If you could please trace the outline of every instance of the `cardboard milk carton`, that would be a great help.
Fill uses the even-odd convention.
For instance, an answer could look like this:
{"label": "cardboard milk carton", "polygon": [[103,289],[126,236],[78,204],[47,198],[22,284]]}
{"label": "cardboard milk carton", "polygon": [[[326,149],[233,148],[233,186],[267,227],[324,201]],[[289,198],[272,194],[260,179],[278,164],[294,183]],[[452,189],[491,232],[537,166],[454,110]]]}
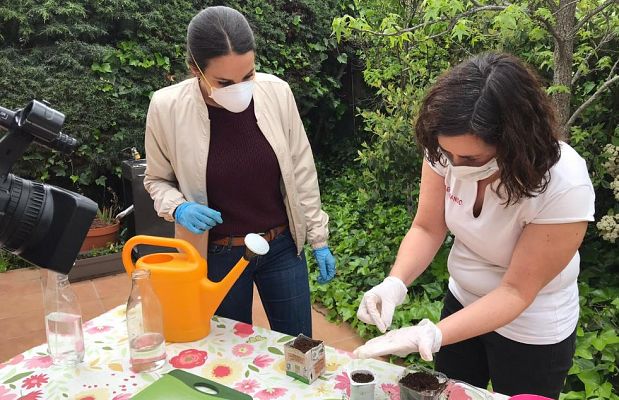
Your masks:
{"label": "cardboard milk carton", "polygon": [[298,337],[288,342],[284,346],[284,352],[286,364],[286,374],[307,384],[311,384],[321,375],[325,372],[326,365],[324,345],[322,341],[314,340],[300,333]]}

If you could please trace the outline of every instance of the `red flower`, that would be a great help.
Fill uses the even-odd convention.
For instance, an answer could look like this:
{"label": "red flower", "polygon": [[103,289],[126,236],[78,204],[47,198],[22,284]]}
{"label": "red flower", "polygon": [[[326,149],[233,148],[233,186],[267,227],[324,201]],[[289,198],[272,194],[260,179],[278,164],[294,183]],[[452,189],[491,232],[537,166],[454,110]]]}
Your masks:
{"label": "red flower", "polygon": [[32,375],[24,380],[21,386],[27,389],[31,389],[35,387],[37,388],[44,384],[48,383],[48,377],[44,374],[40,374],[36,375]]}
{"label": "red flower", "polygon": [[350,380],[348,374],[345,372],[342,373],[335,377],[335,379],[337,383],[334,387],[336,389],[345,390],[347,396],[350,396]]}
{"label": "red flower", "polygon": [[196,367],[204,364],[208,356],[207,352],[194,349],[188,349],[182,351],[176,356],[170,360],[170,364],[177,368],[183,368],[187,369]]}
{"label": "red flower", "polygon": [[253,326],[245,323],[239,322],[234,325],[234,331],[235,335],[245,338],[253,334],[254,333]]}
{"label": "red flower", "polygon": [[19,398],[16,400],[39,400],[39,398],[42,394],[42,392],[41,390],[37,390]]}
{"label": "red flower", "polygon": [[220,378],[229,376],[231,372],[231,368],[228,366],[223,365],[219,365],[214,368],[212,372],[214,376]]}

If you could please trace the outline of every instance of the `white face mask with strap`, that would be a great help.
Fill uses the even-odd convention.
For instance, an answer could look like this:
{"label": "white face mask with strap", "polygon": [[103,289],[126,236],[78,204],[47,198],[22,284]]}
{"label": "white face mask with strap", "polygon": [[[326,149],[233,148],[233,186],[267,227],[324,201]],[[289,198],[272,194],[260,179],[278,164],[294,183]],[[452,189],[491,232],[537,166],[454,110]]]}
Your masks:
{"label": "white face mask with strap", "polygon": [[489,177],[499,170],[498,164],[496,159],[494,156],[492,159],[482,166],[454,166],[450,160],[448,159],[451,169],[452,177],[453,175],[456,179],[473,181],[477,181],[485,179]]}
{"label": "white face mask with strap", "polygon": [[210,89],[209,97],[224,108],[231,112],[239,113],[247,109],[253,97],[253,93],[254,83],[253,79],[251,80],[238,83],[221,88],[215,88],[209,83],[192,54],[191,55],[195,65],[202,77]]}

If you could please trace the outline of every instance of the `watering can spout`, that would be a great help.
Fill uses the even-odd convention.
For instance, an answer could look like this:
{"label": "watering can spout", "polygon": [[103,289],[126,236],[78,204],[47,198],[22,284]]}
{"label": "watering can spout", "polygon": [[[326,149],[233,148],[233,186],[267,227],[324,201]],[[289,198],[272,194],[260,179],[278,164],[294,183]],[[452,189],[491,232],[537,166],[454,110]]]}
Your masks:
{"label": "watering can spout", "polygon": [[257,256],[266,254],[269,250],[269,244],[264,238],[257,234],[252,233],[245,236],[245,254],[222,280],[218,282],[214,282],[207,279],[202,280],[203,290],[204,294],[202,298],[204,311],[208,320],[210,320],[225,297],[234,284],[243,272],[251,260]]}

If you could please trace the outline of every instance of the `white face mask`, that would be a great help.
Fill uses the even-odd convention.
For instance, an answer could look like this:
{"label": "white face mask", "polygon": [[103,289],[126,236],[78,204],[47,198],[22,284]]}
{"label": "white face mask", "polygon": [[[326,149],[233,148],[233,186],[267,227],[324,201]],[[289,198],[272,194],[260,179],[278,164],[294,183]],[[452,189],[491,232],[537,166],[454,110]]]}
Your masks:
{"label": "white face mask", "polygon": [[493,157],[490,161],[488,161],[485,165],[477,167],[473,166],[455,166],[448,160],[451,167],[451,172],[454,177],[458,179],[464,180],[477,181],[485,179],[489,177],[499,170],[496,158]]}
{"label": "white face mask", "polygon": [[211,86],[211,90],[210,97],[216,102],[227,110],[235,113],[239,113],[247,109],[253,97],[254,80],[242,82],[221,88],[215,88]]}
{"label": "white face mask", "polygon": [[210,97],[218,104],[229,111],[236,113],[239,113],[247,109],[253,97],[254,80],[242,82],[221,88],[214,88],[207,79],[202,71],[198,66],[192,53],[191,55],[196,67],[204,80],[211,89]]}

